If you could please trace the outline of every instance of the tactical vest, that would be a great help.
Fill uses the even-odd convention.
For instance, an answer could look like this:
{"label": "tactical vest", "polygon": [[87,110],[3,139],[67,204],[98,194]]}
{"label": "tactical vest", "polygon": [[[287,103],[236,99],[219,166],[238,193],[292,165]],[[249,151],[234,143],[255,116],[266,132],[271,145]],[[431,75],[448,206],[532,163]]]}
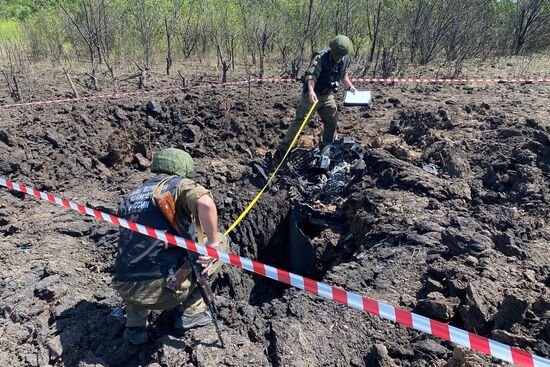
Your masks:
{"label": "tactical vest", "polygon": [[[334,62],[331,57],[330,49],[326,49],[314,54],[314,57],[319,55],[322,69],[320,74],[315,84],[314,89],[315,93],[321,95],[328,94],[332,91],[331,82],[338,82],[343,79],[346,74],[346,70],[350,63],[349,55],[344,56],[339,63]],[[303,93],[307,92],[307,83],[304,83],[304,88]]]}
{"label": "tactical vest", "polygon": [[[185,259],[185,250],[172,246],[164,249],[164,242],[121,227],[118,245],[118,252],[115,264],[115,274],[113,281],[139,281],[164,278],[168,276],[171,270],[175,272],[183,263]],[[173,233],[172,228],[161,212],[154,204],[152,200],[153,190],[167,175],[158,175],[148,180],[140,187],[136,189],[119,205],[118,216],[131,221],[163,231]],[[183,178],[176,176],[166,181],[160,193],[171,192],[174,197],[178,186]],[[182,223],[188,232],[191,227],[191,219],[186,223]]]}

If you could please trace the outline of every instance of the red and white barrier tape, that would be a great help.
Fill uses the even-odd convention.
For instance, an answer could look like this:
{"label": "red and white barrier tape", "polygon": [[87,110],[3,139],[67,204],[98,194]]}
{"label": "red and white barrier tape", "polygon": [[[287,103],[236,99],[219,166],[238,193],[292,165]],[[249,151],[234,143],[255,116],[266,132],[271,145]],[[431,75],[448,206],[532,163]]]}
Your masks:
{"label": "red and white barrier tape", "polygon": [[0,105],[0,110],[5,109],[20,107],[37,106],[42,105],[63,104],[77,102],[87,102],[111,99],[133,96],[141,96],[159,94],[169,94],[188,91],[194,89],[202,89],[220,87],[237,86],[252,83],[274,83],[291,82],[295,81],[294,79],[274,78],[266,78],[262,79],[254,79],[222,83],[214,83],[195,85],[196,86],[182,87],[168,88],[149,90],[115,93],[96,95],[84,96],[73,98],[65,98],[49,100],[45,100],[8,104]]}
{"label": "red and white barrier tape", "polygon": [[[157,94],[168,94],[188,91],[193,89],[223,87],[245,85],[251,83],[279,83],[296,82],[296,79],[284,78],[258,78],[256,79],[244,80],[217,84],[213,83],[187,87],[167,88],[144,91],[126,92],[67,98],[34,101],[0,105],[0,110],[12,108],[45,105],[73,103],[74,102],[87,102],[104,100],[132,96],[141,96]],[[450,79],[428,78],[353,78],[352,81],[356,82],[390,84],[466,84],[470,83],[477,84],[503,83],[514,84],[523,84],[521,83],[533,84],[550,83],[550,78],[502,78],[498,79],[480,78],[460,79],[462,78]]]}
{"label": "red and white barrier tape", "polygon": [[533,84],[550,83],[550,78],[353,78],[352,81],[356,82],[379,83],[386,83],[393,84],[391,83],[408,84],[501,84]]}
{"label": "red and white barrier tape", "polygon": [[38,190],[0,177],[0,185],[79,212],[151,237],[185,249],[218,259],[223,262],[298,288],[322,297],[342,303],[348,306],[443,339],[505,361],[526,367],[550,367],[550,360],[499,342],[449,325],[369,298],[358,294],[270,266],[256,261],[199,244],[190,240],[186,239],[129,221]]}

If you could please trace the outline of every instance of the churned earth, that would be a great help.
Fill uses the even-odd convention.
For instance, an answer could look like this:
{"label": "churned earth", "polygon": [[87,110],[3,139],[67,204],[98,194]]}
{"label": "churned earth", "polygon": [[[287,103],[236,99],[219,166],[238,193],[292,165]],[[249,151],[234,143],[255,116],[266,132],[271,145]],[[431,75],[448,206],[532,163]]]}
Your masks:
{"label": "churned earth", "polygon": [[[352,136],[366,147],[364,176],[339,200],[335,211],[344,217],[344,224],[323,230],[312,240],[318,247],[318,279],[547,357],[550,353],[550,116],[550,87],[546,85],[377,86],[359,85],[374,92],[374,108],[341,107],[339,134]],[[118,230],[107,223],[1,188],[0,193],[0,364],[14,366],[419,366],[469,367],[506,364],[420,333],[228,266],[217,282],[220,322],[229,347],[218,349],[213,326],[195,330],[178,339],[171,334],[172,313],[152,313],[149,329],[151,341],[140,348],[123,342],[123,302],[110,287]],[[249,162],[275,148],[294,115],[300,87],[294,84],[189,91],[175,95],[4,110],[0,110],[0,175],[114,214],[120,199],[147,178],[150,157],[162,147],[173,146],[188,150],[196,160],[197,180],[211,189],[220,211],[221,225],[227,229],[265,182]],[[283,268],[288,267],[288,214],[293,205],[288,196],[291,174],[287,169],[232,234],[232,252]],[[298,144],[310,150],[317,145],[321,124],[315,116]]]}

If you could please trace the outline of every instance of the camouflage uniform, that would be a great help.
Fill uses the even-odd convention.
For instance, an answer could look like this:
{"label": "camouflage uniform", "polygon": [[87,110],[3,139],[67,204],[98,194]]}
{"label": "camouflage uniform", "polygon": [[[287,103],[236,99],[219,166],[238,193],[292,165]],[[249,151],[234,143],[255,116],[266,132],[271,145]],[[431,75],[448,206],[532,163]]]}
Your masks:
{"label": "camouflage uniform", "polygon": [[[115,278],[112,283],[113,287],[127,303],[126,311],[127,317],[126,327],[146,326],[147,318],[150,310],[164,310],[178,307],[185,315],[192,315],[206,310],[206,306],[196,285],[192,272],[175,293],[166,287],[168,278],[153,279],[134,281],[120,281]],[[184,224],[184,217],[196,217],[197,211],[197,200],[204,195],[210,195],[210,192],[190,179],[182,179],[175,192],[174,199],[178,221]],[[229,242],[220,232],[220,248],[229,251]],[[222,263],[218,261],[212,265],[212,275],[216,274],[220,270]],[[159,185],[159,189],[171,178],[167,177]]]}
{"label": "camouflage uniform", "polygon": [[[300,126],[312,105],[310,101],[307,85],[307,80],[312,80],[316,82],[314,90],[318,98],[318,102],[315,108],[321,119],[324,125],[322,135],[322,147],[334,141],[337,124],[337,104],[332,90],[326,85],[319,86],[317,82],[321,79],[327,79],[326,76],[334,71],[329,68],[323,58],[325,54],[331,52],[328,50],[324,50],[315,54],[310,65],[305,73],[304,82],[304,86],[299,104],[298,104],[295,118],[290,124],[284,137],[277,150],[280,155],[285,153],[298,131]],[[333,66],[344,70],[339,77],[340,80],[347,75],[346,70],[349,65],[349,57],[345,57]],[[325,63],[325,68],[322,67]]]}

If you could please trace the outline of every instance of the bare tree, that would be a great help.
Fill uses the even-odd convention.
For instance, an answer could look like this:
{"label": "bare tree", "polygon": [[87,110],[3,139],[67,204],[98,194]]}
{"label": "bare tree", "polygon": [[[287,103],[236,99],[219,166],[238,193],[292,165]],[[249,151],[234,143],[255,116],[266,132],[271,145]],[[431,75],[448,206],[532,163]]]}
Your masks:
{"label": "bare tree", "polygon": [[288,71],[289,57],[293,48],[293,42],[292,38],[294,33],[288,30],[292,28],[292,23],[287,19],[283,19],[286,17],[282,13],[281,9],[278,9],[275,22],[278,26],[277,31],[274,35],[274,43],[277,49],[280,56],[280,64],[282,65],[282,69],[281,76],[285,74],[290,74]]}
{"label": "bare tree", "polygon": [[[346,34],[353,42],[354,69],[361,74],[386,75],[397,72],[407,65],[437,63],[441,67],[455,68],[454,74],[458,74],[465,60],[487,55],[528,54],[546,50],[550,45],[550,0],[256,0],[93,0],[48,1],[48,3],[62,3],[57,13],[49,6],[39,7],[38,13],[24,21],[23,48],[30,59],[37,60],[47,57],[56,63],[64,58],[67,63],[84,56],[88,60],[91,85],[96,89],[99,74],[105,66],[116,82],[112,65],[137,61],[139,66],[138,77],[146,76],[159,50],[166,56],[166,74],[171,74],[177,53],[185,58],[215,56],[224,80],[231,68],[235,68],[237,58],[242,56],[248,72],[250,58],[255,73],[263,77],[266,59],[277,56],[282,75],[297,77],[311,53],[322,47],[336,34]],[[11,39],[10,43],[22,42]]]}
{"label": "bare tree", "polygon": [[98,88],[97,76],[98,58],[97,51],[93,41],[93,32],[90,28],[90,24],[89,19],[90,13],[86,2],[81,2],[80,4],[84,20],[81,20],[75,17],[66,9],[62,3],[60,5],[61,8],[73,26],[74,26],[78,33],[79,39],[86,45],[91,69],[89,75],[91,79],[93,88],[97,90]]}
{"label": "bare tree", "polygon": [[157,0],[132,0],[129,5],[136,10],[132,12],[133,16],[133,24],[139,35],[139,41],[142,47],[143,69],[149,70],[152,62],[154,49],[154,42],[159,20],[159,5]]}
{"label": "bare tree", "polygon": [[264,66],[267,48],[273,36],[273,31],[269,27],[268,23],[264,23],[263,29],[260,35],[259,40],[257,40],[257,47],[258,47],[260,63],[259,68],[259,77],[262,78],[264,77]]}
{"label": "bare tree", "polygon": [[111,1],[107,0],[99,0],[99,3],[97,7],[97,17],[93,18],[96,22],[94,26],[95,30],[95,43],[100,57],[99,62],[104,62],[112,78],[116,80],[114,70],[110,63],[108,55],[115,46],[115,29],[119,20],[120,13]]}
{"label": "bare tree", "polygon": [[242,21],[243,25],[243,37],[245,46],[247,51],[250,55],[252,59],[252,64],[255,65],[257,64],[255,41],[256,43],[256,37],[255,37],[258,32],[258,30],[261,26],[258,21],[258,17],[257,8],[254,7],[255,3],[254,1],[246,0],[238,0],[239,8]]}
{"label": "bare tree", "polygon": [[368,8],[363,0],[344,0],[342,1],[336,2],[336,8],[333,13],[335,14],[334,31],[335,34],[345,34],[351,39],[353,46],[353,54],[356,58],[359,57],[359,53],[366,43],[368,39],[368,26],[370,22],[365,22],[364,16],[366,15],[365,8]]}
{"label": "bare tree", "polygon": [[512,53],[517,56],[523,49],[525,44],[533,39],[542,32],[548,32],[548,28],[550,27],[550,0],[518,0],[515,5],[512,15],[512,20],[514,33],[514,37],[512,47]]}
{"label": "bare tree", "polygon": [[297,44],[298,53],[290,62],[290,74],[291,78],[297,78],[304,58],[305,48],[307,40],[311,38],[311,36],[313,29],[314,20],[315,0],[304,0],[303,13],[305,18],[303,23],[302,30],[301,39],[298,40]]}
{"label": "bare tree", "polygon": [[494,35],[490,32],[485,31],[491,26],[491,4],[492,0],[464,0],[457,3],[457,7],[455,11],[461,16],[453,17],[449,23],[442,41],[442,45],[444,49],[446,63],[454,63],[454,69],[453,76],[458,77],[462,70],[462,65],[466,59],[478,56],[484,54]]}
{"label": "bare tree", "polygon": [[115,79],[114,71],[109,60],[108,55],[114,46],[113,35],[113,30],[116,20],[116,12],[112,3],[107,0],[80,0],[75,3],[74,9],[68,10],[61,2],[60,6],[69,23],[76,31],[76,35],[73,39],[75,44],[82,43],[86,47],[90,64],[90,71],[89,75],[94,89],[98,89],[97,73],[98,65],[104,62],[110,73],[112,78]]}
{"label": "bare tree", "polygon": [[334,9],[331,10],[334,15],[334,34],[350,34],[350,28],[352,20],[352,0],[344,0],[339,2],[333,3]]}
{"label": "bare tree", "polygon": [[242,17],[244,30],[243,35],[247,49],[251,54],[253,64],[256,64],[257,54],[259,59],[259,77],[263,79],[264,73],[264,66],[266,54],[268,47],[272,41],[274,33],[274,24],[272,24],[272,15],[275,10],[265,4],[260,4],[256,1],[244,0],[239,0],[240,10]]}
{"label": "bare tree", "polygon": [[[410,17],[408,5],[411,2],[404,0],[362,0],[358,1],[349,0],[349,10],[355,15],[349,26],[349,34],[354,47],[355,62],[358,74],[363,77],[368,74],[375,76],[380,74],[384,77],[388,77],[398,70],[403,61],[403,52],[406,35],[404,24],[405,18]],[[355,18],[359,18],[363,22],[356,22]]]}
{"label": "bare tree", "polygon": [[7,74],[5,70],[1,70],[7,85],[8,90],[10,95],[15,102],[20,102],[23,98],[22,93],[19,85],[14,66],[13,61],[11,54],[9,54],[9,63],[10,69]]}
{"label": "bare tree", "polygon": [[[394,51],[389,45],[394,40],[389,38],[386,33],[390,33],[391,29],[389,24],[399,20],[395,18],[386,18],[386,12],[387,2],[380,0],[366,0],[364,4],[366,13],[365,15],[366,32],[369,41],[368,52],[365,60],[361,64],[361,76],[365,76],[370,72],[374,75],[376,75],[382,57],[382,69],[389,71],[391,69],[390,64],[393,59]],[[383,42],[386,37],[388,45]],[[357,49],[356,54],[359,54],[359,49]]]}
{"label": "bare tree", "polygon": [[190,58],[192,53],[194,52],[202,40],[206,48],[205,40],[207,32],[205,28],[205,19],[204,14],[205,10],[205,6],[200,0],[186,0],[182,10],[182,15],[178,23],[177,36],[182,47],[183,55],[186,59]]}
{"label": "bare tree", "polygon": [[166,69],[166,74],[170,76],[170,70],[173,62],[172,55],[172,38],[173,32],[175,27],[183,4],[183,0],[170,0],[169,8],[170,17],[168,17],[168,14],[165,14],[164,19],[166,36],[167,40],[167,46]]}
{"label": "bare tree", "polygon": [[301,2],[291,2],[293,6],[287,8],[284,1],[277,1],[272,15],[274,27],[273,42],[279,52],[281,58],[282,70],[281,75],[287,75],[293,78],[297,77],[301,69],[304,58],[306,47],[309,40],[310,46],[314,44],[315,26],[319,29],[322,24],[321,19],[315,17],[315,0],[304,0]]}
{"label": "bare tree", "polygon": [[375,57],[375,53],[377,49],[377,44],[379,40],[382,18],[382,12],[383,4],[382,0],[367,0],[368,14],[367,18],[369,41],[370,39],[370,45],[368,57],[368,65],[371,65],[373,62]]}
{"label": "bare tree", "polygon": [[413,62],[418,54],[418,62],[422,65],[429,63],[439,52],[442,48],[442,40],[449,25],[456,17],[461,17],[457,10],[461,2],[450,0],[414,0],[414,15],[410,18],[409,25],[409,33],[410,61]]}
{"label": "bare tree", "polygon": [[215,49],[217,58],[217,65],[222,68],[222,82],[227,82],[227,73],[232,66],[234,69],[237,43],[240,35],[238,31],[234,26],[233,19],[236,15],[231,13],[232,10],[224,4],[213,1],[215,12],[210,13],[208,19],[211,26],[210,33]]}

